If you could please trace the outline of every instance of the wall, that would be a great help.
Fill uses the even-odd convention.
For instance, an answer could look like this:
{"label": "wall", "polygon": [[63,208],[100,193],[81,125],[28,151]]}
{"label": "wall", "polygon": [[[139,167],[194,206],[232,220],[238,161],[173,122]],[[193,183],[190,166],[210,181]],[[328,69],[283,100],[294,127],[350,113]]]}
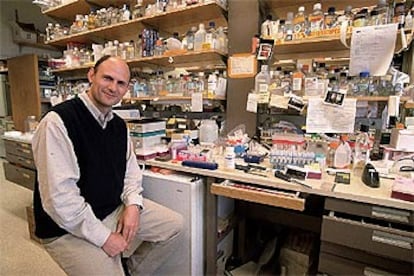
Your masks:
{"label": "wall", "polygon": [[25,23],[33,23],[38,31],[44,32],[48,22],[54,22],[51,18],[42,14],[40,8],[37,6],[32,4],[32,0],[0,0],[0,38],[1,36],[0,45],[0,59],[5,59],[30,53],[34,53],[40,56],[47,56],[58,57],[62,54],[58,51],[53,51],[46,49],[24,46],[20,46],[12,41],[12,33],[10,23],[11,22],[15,21],[15,10],[19,11],[18,12],[19,21]]}

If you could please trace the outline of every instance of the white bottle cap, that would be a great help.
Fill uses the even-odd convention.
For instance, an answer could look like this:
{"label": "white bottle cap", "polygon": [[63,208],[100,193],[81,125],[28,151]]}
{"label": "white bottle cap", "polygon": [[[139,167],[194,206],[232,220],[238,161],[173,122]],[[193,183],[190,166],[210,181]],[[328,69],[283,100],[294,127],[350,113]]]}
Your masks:
{"label": "white bottle cap", "polygon": [[316,3],[315,5],[314,3],[313,10],[316,10],[321,9],[322,5],[321,7],[321,3]]}

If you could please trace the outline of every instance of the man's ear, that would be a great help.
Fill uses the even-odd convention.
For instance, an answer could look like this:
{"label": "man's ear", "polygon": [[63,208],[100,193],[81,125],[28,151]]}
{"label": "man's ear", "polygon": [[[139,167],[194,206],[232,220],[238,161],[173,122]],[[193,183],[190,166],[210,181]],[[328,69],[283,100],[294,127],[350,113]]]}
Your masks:
{"label": "man's ear", "polygon": [[92,83],[92,80],[94,76],[95,72],[94,73],[94,68],[92,68],[94,67],[90,68],[87,74],[88,79],[89,83]]}

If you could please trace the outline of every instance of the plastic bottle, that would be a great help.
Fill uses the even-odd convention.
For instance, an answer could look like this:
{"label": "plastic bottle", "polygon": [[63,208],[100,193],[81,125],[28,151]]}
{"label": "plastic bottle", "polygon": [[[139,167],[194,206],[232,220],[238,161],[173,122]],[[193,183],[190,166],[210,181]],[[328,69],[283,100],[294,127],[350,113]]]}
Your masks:
{"label": "plastic bottle", "polygon": [[234,147],[230,146],[227,146],[224,155],[224,167],[227,169],[235,169],[235,159],[236,155],[234,151]]}
{"label": "plastic bottle", "polygon": [[362,169],[369,161],[370,149],[370,140],[368,132],[369,130],[369,126],[367,125],[362,124],[360,128],[360,132],[359,133],[356,137],[355,146],[354,158],[353,169],[356,170]]}
{"label": "plastic bottle", "polygon": [[255,77],[255,93],[259,95],[259,98],[258,103],[268,103],[269,99],[269,94],[268,87],[270,83],[270,75],[268,71],[268,67],[267,65],[263,65],[261,66],[261,70]]}
{"label": "plastic bottle", "polygon": [[293,40],[293,34],[294,30],[293,19],[294,16],[292,12],[288,12],[287,14],[287,18],[285,22],[285,34],[284,39],[285,41],[289,41]]}
{"label": "plastic bottle", "polygon": [[315,3],[313,7],[313,11],[309,16],[310,31],[311,33],[315,32],[320,31],[323,29],[324,23],[324,12],[323,14],[321,3]]}
{"label": "plastic bottle", "polygon": [[194,50],[197,51],[201,51],[202,49],[203,44],[205,43],[206,36],[206,32],[205,27],[203,23],[201,23],[200,25],[199,23],[199,28],[196,32],[194,36]]}
{"label": "plastic bottle", "polygon": [[215,120],[210,119],[206,119],[201,121],[201,124],[199,130],[199,140],[200,144],[211,144],[215,142],[217,140],[218,136],[218,126]]}

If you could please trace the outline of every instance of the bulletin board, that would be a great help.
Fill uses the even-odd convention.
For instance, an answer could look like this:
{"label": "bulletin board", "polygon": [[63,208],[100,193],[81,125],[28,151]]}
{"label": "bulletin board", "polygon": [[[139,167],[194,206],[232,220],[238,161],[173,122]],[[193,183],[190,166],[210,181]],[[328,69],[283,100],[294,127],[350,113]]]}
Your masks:
{"label": "bulletin board", "polygon": [[257,61],[255,56],[250,53],[242,53],[238,54],[235,54],[229,57],[228,62],[228,76],[231,78],[249,78],[254,77],[257,73]]}

